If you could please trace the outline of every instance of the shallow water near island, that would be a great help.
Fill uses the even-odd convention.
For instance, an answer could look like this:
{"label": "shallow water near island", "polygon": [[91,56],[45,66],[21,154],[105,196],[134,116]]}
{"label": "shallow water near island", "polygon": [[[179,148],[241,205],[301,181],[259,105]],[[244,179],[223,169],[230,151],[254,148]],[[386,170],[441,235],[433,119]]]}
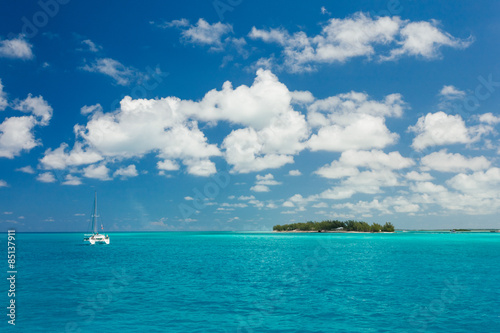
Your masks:
{"label": "shallow water near island", "polygon": [[[250,232],[167,232],[163,233],[111,233],[111,245],[83,245],[81,233],[39,234],[17,234],[16,331],[29,332],[126,332],[131,331],[168,332],[500,332],[500,234],[486,233],[426,233],[412,232],[388,234],[285,234]],[[3,252],[6,247],[6,239],[1,239]],[[9,302],[5,294],[2,304]]]}

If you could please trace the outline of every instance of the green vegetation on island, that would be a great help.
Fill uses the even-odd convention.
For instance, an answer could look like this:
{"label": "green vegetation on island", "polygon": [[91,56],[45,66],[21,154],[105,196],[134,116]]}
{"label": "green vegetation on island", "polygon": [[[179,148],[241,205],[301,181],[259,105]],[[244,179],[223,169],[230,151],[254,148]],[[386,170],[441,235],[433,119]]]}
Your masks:
{"label": "green vegetation on island", "polygon": [[365,222],[352,220],[345,221],[331,220],[327,220],[320,222],[313,222],[311,221],[303,223],[296,223],[280,225],[276,225],[273,227],[273,231],[283,232],[292,231],[307,231],[311,232],[318,231],[316,232],[329,231],[339,231],[337,232],[345,231],[368,232],[394,232],[395,229],[391,222],[386,222],[383,226],[379,224],[375,223],[371,225]]}

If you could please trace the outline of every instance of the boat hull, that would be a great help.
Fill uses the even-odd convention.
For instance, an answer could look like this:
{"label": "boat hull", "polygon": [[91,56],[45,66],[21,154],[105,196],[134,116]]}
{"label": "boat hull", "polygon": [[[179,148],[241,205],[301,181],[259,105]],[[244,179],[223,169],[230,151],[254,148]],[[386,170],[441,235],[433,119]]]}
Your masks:
{"label": "boat hull", "polygon": [[88,237],[85,237],[83,241],[88,242],[92,245],[97,244],[109,244],[110,242],[109,236],[107,236],[96,234],[97,235],[92,235]]}

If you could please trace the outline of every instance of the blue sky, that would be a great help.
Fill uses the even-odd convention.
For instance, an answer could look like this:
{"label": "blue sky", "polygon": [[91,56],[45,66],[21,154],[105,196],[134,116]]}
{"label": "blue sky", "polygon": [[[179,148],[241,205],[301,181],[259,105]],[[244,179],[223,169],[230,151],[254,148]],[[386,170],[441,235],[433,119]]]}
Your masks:
{"label": "blue sky", "polygon": [[79,231],[87,229],[94,191],[98,191],[101,214],[106,230],[270,230],[273,225],[310,220],[355,219],[382,223],[389,220],[399,228],[500,227],[498,215],[500,208],[499,124],[500,84],[498,3],[483,1],[468,2],[348,1],[273,2],[234,0],[137,3],[53,0],[43,2],[23,1],[3,3],[0,34],[0,229],[16,228],[20,231]]}

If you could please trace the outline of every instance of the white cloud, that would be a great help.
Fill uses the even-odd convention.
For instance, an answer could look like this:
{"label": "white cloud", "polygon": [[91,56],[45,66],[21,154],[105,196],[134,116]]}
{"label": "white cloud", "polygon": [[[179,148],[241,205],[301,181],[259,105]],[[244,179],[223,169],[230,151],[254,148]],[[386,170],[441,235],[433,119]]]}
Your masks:
{"label": "white cloud", "polygon": [[98,103],[98,104],[88,106],[86,105],[81,108],[80,112],[82,115],[86,115],[91,114],[97,112],[103,112],[103,110],[102,106]]}
{"label": "white cloud", "polygon": [[102,180],[110,180],[109,173],[110,170],[103,164],[99,165],[91,165],[83,169],[84,175],[85,177],[90,178]]}
{"label": "white cloud", "polygon": [[404,55],[419,56],[428,59],[436,58],[440,56],[440,49],[442,46],[446,46],[458,49],[462,49],[466,48],[472,43],[473,39],[470,36],[468,39],[464,40],[459,39],[452,36],[449,33],[441,31],[438,27],[438,22],[432,19],[431,22],[427,22],[423,21],[419,22],[413,22],[409,23],[400,30],[401,40],[401,47],[392,50],[389,57],[383,58],[385,60],[392,60]]}
{"label": "white cloud", "polygon": [[331,15],[331,13],[323,6],[321,8],[321,14],[326,15],[324,14]]}
{"label": "white cloud", "polygon": [[183,113],[201,120],[210,122],[225,121],[235,124],[246,126],[232,131],[224,140],[222,146],[225,150],[224,156],[229,164],[233,165],[233,172],[245,173],[272,168],[277,168],[293,161],[293,155],[304,149],[304,141],[308,136],[308,128],[304,116],[291,108],[292,93],[270,71],[258,70],[256,79],[251,87],[243,85],[233,89],[231,82],[225,82],[221,91],[212,90],[199,102],[181,101],[179,107]]}
{"label": "white cloud", "polygon": [[65,181],[61,184],[65,185],[69,185],[74,186],[81,185],[82,183],[80,179],[80,178],[77,177],[70,174],[68,174],[67,176],[66,174]]}
{"label": "white cloud", "polygon": [[52,117],[53,110],[51,106],[44,100],[42,96],[34,97],[30,93],[25,100],[16,100],[14,104],[13,109],[21,111],[27,113],[31,113],[40,118],[39,123],[43,126],[48,125],[49,121]]}
{"label": "white cloud", "polygon": [[298,170],[290,170],[288,174],[290,176],[299,176],[303,174]]}
{"label": "white cloud", "polygon": [[384,100],[380,101],[370,100],[368,94],[351,92],[346,94],[341,94],[321,100],[316,101],[308,107],[308,123],[314,127],[319,127],[317,134],[313,134],[307,143],[311,150],[342,151],[353,149],[354,150],[376,148],[383,148],[396,142],[399,136],[395,133],[391,133],[385,124],[385,117],[391,116],[400,117],[406,107],[401,95],[393,94],[386,96]]}
{"label": "white cloud", "polygon": [[282,183],[275,180],[273,175],[271,174],[267,174],[263,176],[259,175],[256,176],[256,180],[255,185],[249,189],[255,192],[269,192],[270,190],[269,186],[274,186],[279,185]]}
{"label": "white cloud", "polygon": [[21,151],[25,150],[28,151],[40,144],[35,138],[33,133],[33,129],[38,123],[34,116],[23,116],[21,117],[15,117],[5,118],[3,122],[0,125],[0,157],[4,157],[12,159],[16,156],[20,155]]}
{"label": "white cloud", "polygon": [[434,170],[444,172],[464,172],[468,170],[477,171],[487,169],[490,167],[491,163],[488,159],[483,156],[468,158],[458,153],[447,153],[446,149],[438,151],[425,156],[420,160],[424,170]]}
{"label": "white cloud", "polygon": [[420,173],[416,171],[410,171],[412,172],[408,172],[405,176],[406,179],[416,181],[428,181],[433,179],[433,178],[430,174],[426,173]]}
{"label": "white cloud", "polygon": [[4,87],[0,78],[0,111],[1,111],[5,110],[8,105],[7,96],[7,95],[3,89]]}
{"label": "white cloud", "polygon": [[0,187],[8,187],[9,186],[6,181],[0,179]]}
{"label": "white cloud", "polygon": [[267,174],[263,176],[259,175],[256,176],[256,184],[261,185],[268,185],[270,186],[279,185],[282,183],[275,180],[273,175],[271,174]]}
{"label": "white cloud", "polygon": [[356,176],[359,172],[358,168],[354,166],[349,165],[345,165],[337,161],[333,161],[330,165],[326,165],[320,168],[314,172],[322,177],[332,179],[338,179],[350,176]]}
{"label": "white cloud", "polygon": [[444,186],[440,185],[437,185],[431,182],[427,181],[422,181],[424,182],[418,182],[414,184],[411,185],[410,188],[413,192],[424,193],[442,193],[447,192],[447,190]]}
{"label": "white cloud", "polygon": [[185,198],[184,196],[184,200],[188,201],[192,201],[195,199],[190,196],[186,196]]}
{"label": "white cloud", "polygon": [[182,162],[187,166],[187,172],[192,175],[206,177],[216,173],[216,168],[215,163],[207,159],[187,159]]}
{"label": "white cloud", "polygon": [[174,27],[182,29],[181,35],[183,42],[199,45],[205,45],[210,46],[212,51],[223,51],[223,36],[233,33],[233,25],[219,22],[211,24],[201,18],[194,24],[189,24],[189,21],[185,19],[175,20],[163,24],[159,27],[166,28]]}
{"label": "white cloud", "polygon": [[130,67],[125,66],[116,60],[109,58],[97,58],[95,62],[90,65],[85,65],[82,69],[89,72],[95,72],[104,74],[111,77],[115,80],[117,84],[125,86],[128,85],[133,81],[137,74],[135,69]]}
{"label": "white cloud", "polygon": [[[377,17],[373,18],[361,11],[351,16],[343,19],[332,18],[323,27],[320,33],[314,36],[308,36],[303,30],[292,34],[283,29],[274,29],[264,30],[253,27],[249,34],[251,39],[259,39],[267,43],[275,43],[283,48],[281,56],[286,69],[291,72],[316,71],[316,64],[337,62],[342,63],[356,57],[375,58],[381,60],[394,60],[404,55],[420,57],[430,59],[438,57],[440,48],[444,46],[455,48],[467,48],[473,39],[461,40],[439,29],[436,21],[411,22],[407,20],[401,20],[398,16],[388,17]],[[384,50],[391,49],[388,55],[376,49],[376,47]]]}
{"label": "white cloud", "polygon": [[59,148],[54,150],[48,149],[45,152],[44,157],[40,161],[45,169],[57,169],[61,170],[66,168],[69,166],[77,166],[96,163],[104,158],[100,154],[90,149],[84,149],[81,143],[77,142],[72,150],[68,153],[65,152],[68,146],[66,143],[62,143]]}
{"label": "white cloud", "polygon": [[480,123],[481,122],[486,123],[490,125],[495,125],[499,123],[500,123],[500,117],[496,116],[491,113],[486,113],[479,116]]}
{"label": "white cloud", "polygon": [[56,181],[56,180],[54,176],[51,172],[47,172],[45,173],[40,174],[37,176],[37,180],[41,182],[48,183],[52,183]]}
{"label": "white cloud", "polygon": [[270,190],[268,186],[262,185],[255,185],[251,187],[250,190],[256,192],[269,192]]}
{"label": "white cloud", "polygon": [[469,175],[461,173],[448,180],[447,184],[451,187],[463,193],[472,195],[481,198],[487,198],[496,199],[497,208],[500,207],[499,203],[500,195],[500,168],[493,167],[485,171],[479,171]]}
{"label": "white cloud", "polygon": [[409,131],[416,133],[418,135],[413,139],[412,147],[418,150],[422,150],[430,146],[455,144],[460,143],[467,144],[475,142],[479,140],[481,135],[490,132],[491,128],[481,125],[468,128],[462,118],[458,115],[449,115],[441,111],[436,113],[429,113],[425,116],[420,117],[415,125],[409,127]]}
{"label": "white cloud", "polygon": [[249,200],[253,200],[256,198],[252,195],[248,196],[243,196],[243,195],[239,197],[238,196],[238,200],[248,201]]}
{"label": "white cloud", "polygon": [[30,166],[24,166],[26,167],[22,167],[15,170],[17,171],[24,172],[24,173],[33,174],[35,173],[34,169]]}
{"label": "white cloud", "polygon": [[23,38],[22,36],[16,38],[10,39],[0,40],[0,57],[22,59],[31,59],[34,57],[32,51],[32,45]]}
{"label": "white cloud", "polygon": [[83,40],[82,43],[83,44],[87,46],[89,51],[94,52],[94,53],[99,51],[102,47],[98,45],[97,45],[89,39],[85,39],[87,40]]}
{"label": "white cloud", "polygon": [[401,156],[399,152],[392,152],[387,154],[380,150],[364,151],[354,151],[350,150],[342,153],[338,161],[333,161],[330,165],[326,165],[314,172],[317,174],[326,178],[337,179],[341,178],[358,176],[360,174],[358,167],[380,170],[389,169],[387,170],[401,169],[409,167],[415,164],[413,160]]}
{"label": "white cloud", "polygon": [[174,159],[180,159],[188,168],[188,173],[199,175],[208,175],[215,172],[215,165],[207,158],[222,155],[216,145],[208,144],[203,132],[199,130],[197,122],[189,120],[178,109],[179,100],[175,98],[164,98],[156,100],[133,100],[129,97],[125,97],[121,102],[121,108],[115,112],[105,113],[94,113],[85,126],[77,125],[75,131],[78,137],[82,138],[91,151],[97,151],[102,157],[113,158],[121,158],[140,157],[151,152],[156,152],[163,161],[158,163],[157,167],[162,170],[176,170],[178,166]]}
{"label": "white cloud", "polygon": [[134,177],[138,176],[138,173],[135,165],[132,164],[128,166],[123,168],[120,168],[114,172],[113,176],[116,177],[116,176],[120,176],[123,178]]}
{"label": "white cloud", "polygon": [[465,97],[466,93],[463,91],[456,88],[455,86],[451,85],[444,85],[440,92],[440,95],[448,99],[452,99],[461,98]]}
{"label": "white cloud", "polygon": [[161,170],[172,171],[179,170],[180,167],[179,164],[174,161],[170,160],[165,160],[163,161],[158,161],[157,164],[157,168]]}

